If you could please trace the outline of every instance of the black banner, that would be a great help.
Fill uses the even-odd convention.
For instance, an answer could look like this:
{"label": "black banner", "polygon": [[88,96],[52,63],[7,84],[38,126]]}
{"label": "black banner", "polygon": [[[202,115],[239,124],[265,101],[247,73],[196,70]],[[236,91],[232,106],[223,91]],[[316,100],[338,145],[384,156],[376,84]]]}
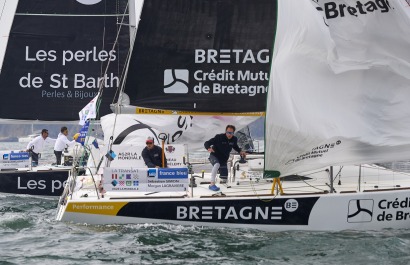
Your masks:
{"label": "black banner", "polygon": [[213,200],[207,200],[189,201],[182,199],[179,201],[161,201],[131,202],[127,203],[117,214],[117,216],[133,217],[179,221],[202,222],[255,224],[296,225],[308,225],[310,214],[319,197],[293,198],[289,197],[269,200],[257,199]]}
{"label": "black banner", "polygon": [[132,56],[125,90],[131,100],[131,105],[145,107],[178,110],[232,112],[265,111],[265,103],[276,24],[276,1],[266,0],[147,0],[144,5]]}
{"label": "black banner", "polygon": [[[57,121],[79,120],[78,112],[94,98],[102,82],[104,86],[103,99],[98,116],[110,113],[109,106],[120,83],[120,77],[129,47],[129,30],[127,26],[122,27],[119,41],[117,46],[113,48],[117,33],[127,1],[97,0],[20,0],[17,9],[12,26],[0,77],[0,118],[7,119]],[[101,79],[109,62],[109,66],[105,82]],[[128,23],[128,16],[124,23]]]}
{"label": "black banner", "polygon": [[31,172],[29,171],[25,172],[19,171],[4,171],[0,173],[0,192],[6,193],[19,194],[37,195],[48,196],[60,196],[64,189],[64,184],[68,178],[69,174],[69,170],[46,170],[44,171],[35,171]]}

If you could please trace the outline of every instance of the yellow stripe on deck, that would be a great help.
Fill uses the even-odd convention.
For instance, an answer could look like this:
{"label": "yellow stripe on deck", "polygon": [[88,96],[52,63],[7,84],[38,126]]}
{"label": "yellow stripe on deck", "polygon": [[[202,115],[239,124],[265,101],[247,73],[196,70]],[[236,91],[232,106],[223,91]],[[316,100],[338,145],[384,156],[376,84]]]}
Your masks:
{"label": "yellow stripe on deck", "polygon": [[118,212],[121,208],[127,204],[127,202],[89,202],[75,203],[69,202],[66,208],[67,213],[68,212],[83,213],[93,214],[108,215],[116,216]]}
{"label": "yellow stripe on deck", "polygon": [[205,112],[185,111],[167,110],[157,109],[153,109],[136,107],[136,114],[151,114],[172,115],[197,115],[218,116],[265,116],[265,112],[244,112],[240,113],[222,112]]}

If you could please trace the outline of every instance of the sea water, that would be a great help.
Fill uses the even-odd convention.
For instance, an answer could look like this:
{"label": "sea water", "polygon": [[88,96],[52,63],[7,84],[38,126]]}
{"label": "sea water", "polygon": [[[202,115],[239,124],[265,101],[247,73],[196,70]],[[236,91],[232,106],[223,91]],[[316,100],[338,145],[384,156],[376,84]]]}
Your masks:
{"label": "sea water", "polygon": [[[410,264],[410,230],[387,230],[375,232],[365,232],[347,231],[334,233],[326,232],[303,232],[299,231],[272,233],[249,229],[214,228],[191,226],[142,224],[138,225],[89,225],[58,222],[54,220],[58,198],[23,196],[0,194],[0,264],[197,264],[319,264]],[[0,143],[0,150],[23,150],[26,144],[18,143]],[[51,146],[44,151],[40,164],[55,161]]]}

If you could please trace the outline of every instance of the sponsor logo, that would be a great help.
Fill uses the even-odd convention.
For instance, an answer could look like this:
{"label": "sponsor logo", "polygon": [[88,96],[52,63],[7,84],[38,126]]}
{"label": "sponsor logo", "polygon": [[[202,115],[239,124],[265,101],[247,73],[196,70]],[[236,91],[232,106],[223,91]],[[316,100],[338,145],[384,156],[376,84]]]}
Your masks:
{"label": "sponsor logo", "polygon": [[10,160],[25,160],[29,159],[29,153],[25,152],[23,153],[11,153],[10,156]]}
{"label": "sponsor logo", "polygon": [[[237,70],[232,70],[227,66],[230,64],[268,64],[270,61],[270,53],[269,49],[254,50],[248,49],[196,49],[194,57],[195,64],[214,64],[216,69],[191,69],[190,71],[186,69],[164,69],[164,94],[183,94],[192,93],[200,95],[213,94],[246,95],[252,97],[261,94],[267,93],[267,88],[266,84],[269,79],[268,72],[263,71]],[[226,69],[219,69],[219,65],[226,65]]]}
{"label": "sponsor logo", "polygon": [[[338,4],[332,1],[312,0],[318,11],[322,13],[324,24],[329,27],[327,20],[336,18],[340,17],[341,18],[349,17],[350,16],[357,17],[370,14],[376,12],[386,13],[390,11],[391,7],[388,0],[361,1],[355,1],[353,5],[342,4]],[[322,6],[320,2],[323,2]]]}
{"label": "sponsor logo", "polygon": [[349,201],[348,212],[347,222],[352,223],[372,222],[373,211],[373,207],[374,201],[371,199],[362,199],[360,200],[351,200]]}
{"label": "sponsor logo", "polygon": [[148,169],[148,173],[147,171],[148,177],[155,177],[156,175],[156,169]]}
{"label": "sponsor logo", "polygon": [[181,220],[226,220],[230,219],[237,220],[249,220],[253,219],[270,220],[282,220],[282,207],[269,207],[247,206],[242,207],[226,206],[200,206],[202,207],[194,206],[176,206],[176,219]]}
{"label": "sponsor logo", "polygon": [[165,70],[164,71],[164,93],[169,94],[184,94],[188,93],[189,89],[188,90],[189,80],[189,71],[185,69],[167,69]]}
{"label": "sponsor logo", "polygon": [[98,3],[102,1],[103,0],[75,0],[78,2],[85,5],[93,5]]}
{"label": "sponsor logo", "polygon": [[175,147],[174,147],[170,145],[165,148],[165,149],[167,153],[173,153],[175,151]]}
{"label": "sponsor logo", "polygon": [[9,158],[9,154],[4,154],[3,156],[3,160],[8,160]]}
{"label": "sponsor logo", "polygon": [[383,211],[381,213],[377,215],[377,221],[391,221],[395,220],[399,221],[406,220],[410,220],[410,197],[406,197],[405,199],[401,200],[399,200],[399,198],[395,198],[397,199],[391,201],[384,199],[379,201],[378,206],[378,208]]}
{"label": "sponsor logo", "polygon": [[57,191],[60,191],[64,187],[65,183],[58,180],[51,180],[51,184],[50,181],[42,180],[37,180],[31,179],[27,181],[23,178],[18,177],[17,182],[17,189],[20,190],[43,190],[47,189],[47,184],[51,185],[51,192],[54,193]]}
{"label": "sponsor logo", "polygon": [[219,49],[221,50],[209,49],[206,50],[202,49],[195,49],[195,63],[198,64],[204,63],[225,64],[229,64],[234,63],[239,64],[254,63],[252,64],[258,63],[265,64],[269,63],[270,57],[268,49],[263,49],[258,51],[254,51],[249,49],[245,50],[241,49]]}
{"label": "sponsor logo", "polygon": [[289,160],[286,164],[287,165],[304,160],[309,159],[320,158],[322,157],[332,149],[341,144],[341,141],[339,140],[335,141],[337,142],[325,144],[318,146],[314,147],[311,151],[304,154],[298,156],[294,159]]}
{"label": "sponsor logo", "polygon": [[120,160],[142,160],[142,159],[141,155],[135,152],[119,152],[118,155],[117,159]]}
{"label": "sponsor logo", "polygon": [[298,202],[296,202],[298,201],[294,199],[291,199],[287,200],[284,204],[284,208],[289,212],[293,212],[297,210],[299,206]]}
{"label": "sponsor logo", "polygon": [[188,178],[188,172],[187,168],[168,168],[164,169],[159,169],[158,172],[158,179],[179,179]]}
{"label": "sponsor logo", "polygon": [[114,210],[114,206],[110,205],[96,205],[78,204],[73,204],[72,207],[75,210]]}

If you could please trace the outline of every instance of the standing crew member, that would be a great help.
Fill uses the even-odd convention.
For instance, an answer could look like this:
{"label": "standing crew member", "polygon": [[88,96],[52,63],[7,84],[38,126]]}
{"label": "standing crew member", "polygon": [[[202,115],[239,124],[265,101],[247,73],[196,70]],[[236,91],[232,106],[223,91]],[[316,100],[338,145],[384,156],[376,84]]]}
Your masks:
{"label": "standing crew member", "polygon": [[43,129],[40,136],[38,136],[29,142],[27,146],[26,151],[29,152],[32,159],[32,165],[37,167],[38,163],[39,155],[43,150],[45,144],[52,144],[56,142],[56,139],[55,139],[48,137],[48,131],[47,129]]}
{"label": "standing crew member", "polygon": [[76,141],[74,140],[70,141],[67,139],[68,131],[67,127],[63,126],[61,129],[54,146],[54,153],[56,157],[56,164],[59,165],[61,164],[61,159],[63,150],[67,147],[72,146],[74,145]]}
{"label": "standing crew member", "polygon": [[246,157],[246,153],[238,146],[237,141],[238,140],[236,136],[234,136],[235,126],[231,125],[227,125],[226,128],[225,133],[218,134],[214,137],[204,143],[204,147],[210,152],[209,160],[213,166],[211,173],[211,182],[208,188],[213,191],[218,191],[221,189],[215,185],[216,176],[219,168],[220,173],[221,183],[226,183],[228,175],[227,162],[229,158],[232,149],[236,150],[242,157]]}

